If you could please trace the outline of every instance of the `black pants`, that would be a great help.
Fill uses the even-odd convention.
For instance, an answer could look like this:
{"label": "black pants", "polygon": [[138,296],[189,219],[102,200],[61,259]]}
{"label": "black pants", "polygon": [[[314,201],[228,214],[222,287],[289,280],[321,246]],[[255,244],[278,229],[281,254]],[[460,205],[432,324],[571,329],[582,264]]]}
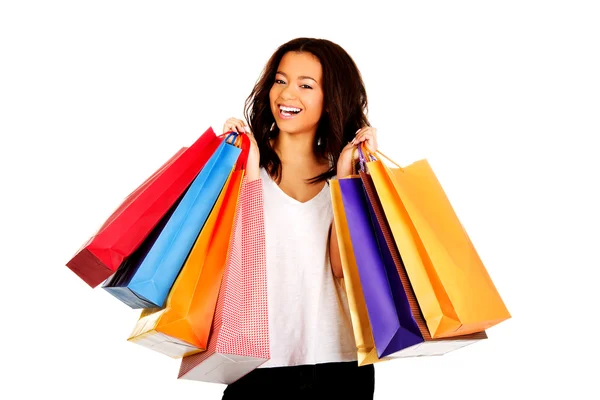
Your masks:
{"label": "black pants", "polygon": [[374,395],[375,374],[373,365],[359,367],[356,361],[285,367],[258,368],[226,387],[223,394],[222,400],[247,399],[258,396],[261,400],[270,399],[337,399],[341,396],[349,396],[348,399],[357,400],[372,400]]}

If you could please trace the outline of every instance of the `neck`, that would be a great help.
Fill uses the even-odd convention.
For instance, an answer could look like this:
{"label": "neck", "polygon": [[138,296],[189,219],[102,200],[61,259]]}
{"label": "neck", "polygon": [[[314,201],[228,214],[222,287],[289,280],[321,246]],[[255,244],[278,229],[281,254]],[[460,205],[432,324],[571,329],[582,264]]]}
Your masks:
{"label": "neck", "polygon": [[313,152],[313,145],[315,138],[316,132],[300,134],[291,134],[286,132],[280,131],[273,145],[275,150],[283,164],[292,165],[302,165],[304,166],[320,164],[321,162]]}

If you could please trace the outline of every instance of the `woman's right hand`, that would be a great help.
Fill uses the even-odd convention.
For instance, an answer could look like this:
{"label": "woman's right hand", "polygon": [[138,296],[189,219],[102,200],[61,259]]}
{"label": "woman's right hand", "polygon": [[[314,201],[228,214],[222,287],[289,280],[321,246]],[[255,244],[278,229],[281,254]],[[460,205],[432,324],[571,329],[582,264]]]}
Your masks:
{"label": "woman's right hand", "polygon": [[223,129],[223,134],[233,131],[237,133],[246,134],[251,143],[245,174],[247,181],[252,181],[258,179],[260,176],[259,172],[260,170],[260,155],[257,143],[247,124],[243,120],[231,117],[225,123]]}

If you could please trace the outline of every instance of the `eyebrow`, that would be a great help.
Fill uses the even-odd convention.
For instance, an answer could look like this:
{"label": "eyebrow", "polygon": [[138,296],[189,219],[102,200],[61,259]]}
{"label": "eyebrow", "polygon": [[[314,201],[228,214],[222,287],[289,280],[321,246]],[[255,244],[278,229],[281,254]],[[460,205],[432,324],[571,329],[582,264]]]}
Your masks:
{"label": "eyebrow", "polygon": [[[299,76],[298,79],[308,79],[313,80],[313,81],[318,83],[319,82],[315,79],[309,76]],[[283,73],[285,72],[278,71],[275,73],[285,76],[287,79],[287,74]]]}

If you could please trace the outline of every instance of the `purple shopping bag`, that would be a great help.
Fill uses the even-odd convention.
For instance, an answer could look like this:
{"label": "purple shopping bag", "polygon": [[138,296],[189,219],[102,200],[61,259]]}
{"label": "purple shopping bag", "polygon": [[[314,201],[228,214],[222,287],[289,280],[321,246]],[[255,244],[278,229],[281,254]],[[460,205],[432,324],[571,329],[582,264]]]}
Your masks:
{"label": "purple shopping bag", "polygon": [[342,198],[353,248],[366,305],[377,352],[379,358],[385,357],[401,350],[423,342],[423,338],[411,311],[410,305],[389,249],[385,241],[382,228],[379,224],[360,177],[355,175],[348,178],[339,179]]}

